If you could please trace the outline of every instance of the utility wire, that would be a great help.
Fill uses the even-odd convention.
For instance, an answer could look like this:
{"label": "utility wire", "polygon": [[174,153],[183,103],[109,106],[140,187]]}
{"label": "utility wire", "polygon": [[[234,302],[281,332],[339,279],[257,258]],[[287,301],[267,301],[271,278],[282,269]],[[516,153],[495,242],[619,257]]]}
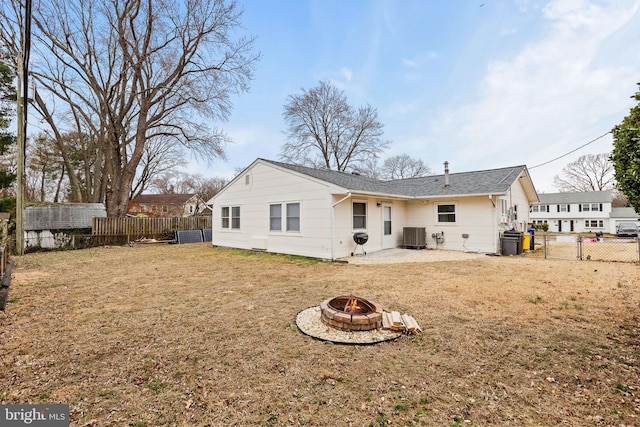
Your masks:
{"label": "utility wire", "polygon": [[609,131],[601,135],[594,139],[578,147],[577,148],[566,153],[553,159],[543,163],[528,168],[529,170],[540,167],[553,162],[567,156],[568,155],[577,151],[601,139],[607,135],[611,133],[611,131]]}

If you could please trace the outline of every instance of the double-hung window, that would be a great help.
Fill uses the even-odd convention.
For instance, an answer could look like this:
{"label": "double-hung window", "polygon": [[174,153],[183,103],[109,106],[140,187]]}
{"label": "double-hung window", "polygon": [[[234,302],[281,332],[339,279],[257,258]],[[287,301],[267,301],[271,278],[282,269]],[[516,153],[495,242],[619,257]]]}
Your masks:
{"label": "double-hung window", "polygon": [[367,206],[365,202],[353,202],[352,208],[353,212],[353,229],[366,229]]}
{"label": "double-hung window", "polygon": [[286,203],[286,231],[300,231],[300,203]]}
{"label": "double-hung window", "polygon": [[283,206],[284,204],[285,218],[285,230],[291,232],[300,232],[300,203],[296,202],[297,203],[275,204],[271,204],[270,207],[269,220],[270,226],[270,231],[283,231]]}
{"label": "double-hung window", "polygon": [[282,231],[282,204],[270,204],[270,231]]}
{"label": "double-hung window", "polygon": [[456,204],[438,204],[437,207],[437,223],[456,223]]}
{"label": "double-hung window", "polygon": [[240,207],[238,206],[230,207],[226,206],[221,208],[221,228],[226,229],[240,229]]}

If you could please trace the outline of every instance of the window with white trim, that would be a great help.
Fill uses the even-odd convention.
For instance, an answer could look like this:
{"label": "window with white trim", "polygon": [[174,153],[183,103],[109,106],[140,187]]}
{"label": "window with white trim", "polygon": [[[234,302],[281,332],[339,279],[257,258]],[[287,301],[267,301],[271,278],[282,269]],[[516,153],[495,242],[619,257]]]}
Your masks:
{"label": "window with white trim", "polygon": [[456,204],[438,204],[437,207],[437,223],[456,223]]}
{"label": "window with white trim", "polygon": [[225,206],[221,208],[221,228],[226,229],[240,229],[240,206],[227,207],[229,206]]}
{"label": "window with white trim", "polygon": [[366,229],[367,204],[364,202],[353,202],[352,206],[353,222],[353,229]]}
{"label": "window with white trim", "polygon": [[286,203],[286,231],[300,231],[300,203]]}
{"label": "window with white trim", "polygon": [[603,220],[586,220],[585,223],[585,227],[588,228],[603,228]]}
{"label": "window with white trim", "polygon": [[271,204],[270,207],[270,231],[282,231],[282,204]]}
{"label": "window with white trim", "polygon": [[270,231],[283,231],[283,208],[286,216],[284,216],[286,231],[291,232],[300,232],[300,205],[299,201],[294,203],[279,204],[273,204],[269,205],[269,227]]}

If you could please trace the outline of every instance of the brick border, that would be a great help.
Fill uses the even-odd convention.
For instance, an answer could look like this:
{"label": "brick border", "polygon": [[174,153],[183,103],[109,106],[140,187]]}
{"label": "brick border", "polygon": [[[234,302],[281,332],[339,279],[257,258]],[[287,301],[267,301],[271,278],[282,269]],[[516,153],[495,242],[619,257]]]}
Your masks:
{"label": "brick border", "polygon": [[[382,326],[382,316],[383,310],[381,306],[376,303],[357,296],[338,296],[326,300],[320,304],[321,316],[322,323],[335,328],[346,331],[367,331],[375,329],[380,329]],[[372,308],[372,311],[365,313],[350,313],[336,309],[331,306],[330,302],[340,299],[350,299],[355,298]]]}

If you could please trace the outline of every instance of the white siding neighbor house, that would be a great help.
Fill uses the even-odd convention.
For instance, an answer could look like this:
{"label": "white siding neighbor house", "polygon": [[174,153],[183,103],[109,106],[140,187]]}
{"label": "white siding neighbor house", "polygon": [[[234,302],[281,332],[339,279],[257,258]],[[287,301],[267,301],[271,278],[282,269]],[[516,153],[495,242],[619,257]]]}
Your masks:
{"label": "white siding neighbor house", "polygon": [[615,234],[617,225],[624,222],[633,222],[639,225],[638,215],[633,208],[612,208],[613,194],[609,191],[595,191],[593,192],[572,192],[539,194],[539,203],[532,206],[530,216],[533,223],[538,224],[546,223],[550,232],[582,233],[587,232],[601,232]]}
{"label": "white siding neighbor house", "polygon": [[[350,173],[304,167],[262,159],[257,159],[237,176],[208,202],[213,208],[213,245],[313,257],[332,260],[348,256],[352,253],[369,252],[405,246],[405,232],[426,229],[426,239],[414,246],[489,253],[500,253],[500,232],[513,229],[526,232],[530,205],[538,202],[537,194],[525,165],[473,172],[449,173],[446,162],[444,175],[388,181],[382,181]],[[355,233],[367,233],[368,241],[360,247],[353,242]]]}

